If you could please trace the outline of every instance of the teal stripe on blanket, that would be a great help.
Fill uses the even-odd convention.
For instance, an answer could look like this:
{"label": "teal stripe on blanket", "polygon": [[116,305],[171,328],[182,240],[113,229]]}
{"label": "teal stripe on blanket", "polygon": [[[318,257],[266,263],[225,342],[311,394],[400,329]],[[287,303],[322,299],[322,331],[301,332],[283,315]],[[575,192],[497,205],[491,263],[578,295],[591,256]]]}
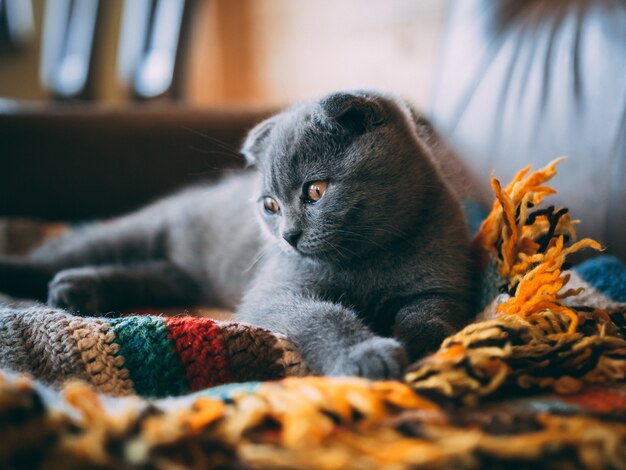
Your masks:
{"label": "teal stripe on blanket", "polygon": [[133,316],[109,320],[112,329],[116,336],[115,342],[121,347],[118,354],[125,358],[125,368],[128,369],[137,394],[147,397],[160,397],[183,394],[188,391],[184,378],[184,371],[180,364],[179,358],[176,352],[174,342],[167,338],[169,331],[163,318],[151,316]]}
{"label": "teal stripe on blanket", "polygon": [[231,403],[234,395],[242,393],[245,394],[252,394],[256,392],[263,382],[247,382],[227,384],[213,387],[202,390],[189,395],[191,397],[196,398],[200,396],[210,398],[221,400],[227,403]]}

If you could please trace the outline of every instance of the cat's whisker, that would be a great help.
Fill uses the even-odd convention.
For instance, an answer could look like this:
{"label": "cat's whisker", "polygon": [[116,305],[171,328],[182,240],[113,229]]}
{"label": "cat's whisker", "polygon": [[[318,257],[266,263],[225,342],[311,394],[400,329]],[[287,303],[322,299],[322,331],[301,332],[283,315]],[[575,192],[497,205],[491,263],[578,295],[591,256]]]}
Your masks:
{"label": "cat's whisker", "polygon": [[[356,242],[365,241],[374,245],[380,248],[385,248],[383,244],[380,243],[373,240],[364,234],[352,231],[336,229],[335,231],[343,234],[347,235],[346,239],[352,242]],[[359,238],[350,238],[350,236],[355,237]]]}
{"label": "cat's whisker", "polygon": [[229,150],[233,152],[238,155],[241,155],[239,151],[239,148],[232,146],[234,145],[229,144],[222,140],[214,136],[206,134],[204,134],[204,138],[218,145],[224,149]]}
{"label": "cat's whisker", "polygon": [[209,135],[187,126],[180,126],[185,130],[186,130],[206,139],[214,142],[224,148],[234,151],[237,150],[233,146],[221,140],[216,137]]}
{"label": "cat's whisker", "polygon": [[244,158],[239,155],[235,155],[231,152],[215,150],[212,150],[202,149],[196,146],[191,145],[193,146],[189,146],[190,149],[195,152],[207,155],[217,155],[231,157],[239,157]]}
{"label": "cat's whisker", "polygon": [[380,222],[375,225],[363,226],[355,226],[355,228],[362,230],[369,230],[372,232],[376,232],[388,233],[398,235],[404,237],[410,237],[411,235],[405,231],[402,230],[392,225]]}
{"label": "cat's whisker", "polygon": [[207,140],[212,143],[219,148],[227,152],[232,156],[242,160],[245,158],[241,154],[238,149],[228,144],[213,136],[208,135],[191,128],[184,126],[183,125],[183,129],[191,132]]}
{"label": "cat's whisker", "polygon": [[265,246],[267,247],[262,248],[259,252],[254,258],[251,264],[242,272],[247,273],[267,254],[270,248],[270,246]]}
{"label": "cat's whisker", "polygon": [[356,256],[356,252],[344,246],[343,247],[339,246],[336,245],[325,239],[321,239],[321,241],[329,245],[336,250],[338,254],[343,258],[350,258],[348,257],[347,257],[342,249],[348,252],[349,255]]}
{"label": "cat's whisker", "polygon": [[191,172],[187,173],[188,176],[199,177],[208,176],[212,176],[216,174],[223,174],[224,170],[224,168],[214,167],[209,167],[208,170],[203,171],[199,172]]}
{"label": "cat's whisker", "polygon": [[361,232],[360,235],[369,234],[373,235],[376,234],[390,234],[397,235],[403,237],[409,237],[410,235],[403,231],[391,226],[388,227],[384,225],[377,225],[375,226],[353,226],[355,230],[358,230],[358,232]]}
{"label": "cat's whisker", "polygon": [[336,246],[328,241],[322,240],[322,243],[329,246],[336,251],[338,255],[338,259],[336,261],[337,265],[343,270],[345,266],[342,262],[345,256],[345,254]]}

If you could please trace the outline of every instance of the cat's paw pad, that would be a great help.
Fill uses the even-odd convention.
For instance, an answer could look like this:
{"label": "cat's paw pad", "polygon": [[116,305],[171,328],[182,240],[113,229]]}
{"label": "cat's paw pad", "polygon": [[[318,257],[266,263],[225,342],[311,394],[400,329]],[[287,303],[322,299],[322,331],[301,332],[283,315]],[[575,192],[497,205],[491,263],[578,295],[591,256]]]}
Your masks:
{"label": "cat's paw pad", "polygon": [[47,304],[54,307],[60,308],[81,314],[91,314],[98,313],[100,305],[99,298],[98,277],[88,269],[81,268],[79,269],[72,269],[59,272],[51,281],[48,288],[48,295]]}
{"label": "cat's paw pad", "polygon": [[399,342],[392,338],[374,337],[357,344],[350,348],[348,354],[340,359],[332,370],[330,375],[357,376],[373,379],[393,379],[401,377],[407,364],[406,352]]}

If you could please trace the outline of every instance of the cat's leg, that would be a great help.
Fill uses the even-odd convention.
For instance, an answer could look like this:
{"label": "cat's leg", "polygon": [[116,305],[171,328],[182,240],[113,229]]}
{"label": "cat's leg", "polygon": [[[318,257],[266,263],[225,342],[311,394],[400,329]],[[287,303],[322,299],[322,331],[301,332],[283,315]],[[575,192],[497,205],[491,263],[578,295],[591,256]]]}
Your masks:
{"label": "cat's leg", "polygon": [[200,287],[196,281],[180,267],[165,261],[155,261],[129,265],[109,265],[72,268],[57,273],[50,283],[47,303],[52,306],[66,309],[81,314],[91,314],[115,311],[136,307],[146,307],[191,306],[197,304],[200,299]]}
{"label": "cat's leg", "polygon": [[457,331],[467,322],[468,314],[468,301],[458,296],[441,294],[421,295],[419,299],[399,310],[395,317],[393,329],[394,336],[404,344],[410,361],[418,359],[427,353],[438,349],[444,339]]}
{"label": "cat's leg", "polygon": [[107,222],[95,224],[71,231],[58,237],[49,240],[26,257],[0,257],[0,292],[17,297],[24,297],[45,301],[47,294],[47,286],[57,272],[74,267],[110,264],[124,264],[162,258],[165,254],[165,233],[158,219],[147,217],[141,213],[137,213]]}
{"label": "cat's leg", "polygon": [[316,299],[306,295],[277,291],[267,292],[263,295],[254,292],[248,295],[238,309],[237,315],[239,319],[286,335],[292,340],[311,369],[317,373],[324,375],[362,376],[374,379],[400,378],[406,364],[406,357],[403,347],[395,339],[376,336],[363,324],[354,311],[340,304]]}
{"label": "cat's leg", "polygon": [[68,268],[82,266],[129,263],[163,258],[167,235],[162,222],[158,215],[154,215],[155,210],[144,210],[139,212],[108,221],[88,225],[68,232],[58,237],[51,239],[33,251],[26,259],[30,264],[47,268],[57,272]]}

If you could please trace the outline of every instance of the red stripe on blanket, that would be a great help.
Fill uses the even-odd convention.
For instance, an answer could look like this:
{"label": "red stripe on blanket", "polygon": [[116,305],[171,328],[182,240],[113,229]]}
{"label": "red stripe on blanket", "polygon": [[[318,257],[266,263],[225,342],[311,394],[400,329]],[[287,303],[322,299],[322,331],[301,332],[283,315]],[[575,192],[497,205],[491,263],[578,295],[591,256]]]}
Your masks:
{"label": "red stripe on blanket", "polygon": [[174,341],[181,365],[185,368],[185,378],[188,382],[190,391],[194,391],[230,382],[226,367],[226,360],[224,356],[224,347],[220,327],[213,321],[205,318],[185,317],[164,318],[169,331],[168,338]]}
{"label": "red stripe on blanket", "polygon": [[593,411],[601,413],[610,413],[620,411],[626,411],[626,387],[616,387],[608,388],[591,388],[572,395],[566,395],[558,396],[561,400],[578,405]]}

